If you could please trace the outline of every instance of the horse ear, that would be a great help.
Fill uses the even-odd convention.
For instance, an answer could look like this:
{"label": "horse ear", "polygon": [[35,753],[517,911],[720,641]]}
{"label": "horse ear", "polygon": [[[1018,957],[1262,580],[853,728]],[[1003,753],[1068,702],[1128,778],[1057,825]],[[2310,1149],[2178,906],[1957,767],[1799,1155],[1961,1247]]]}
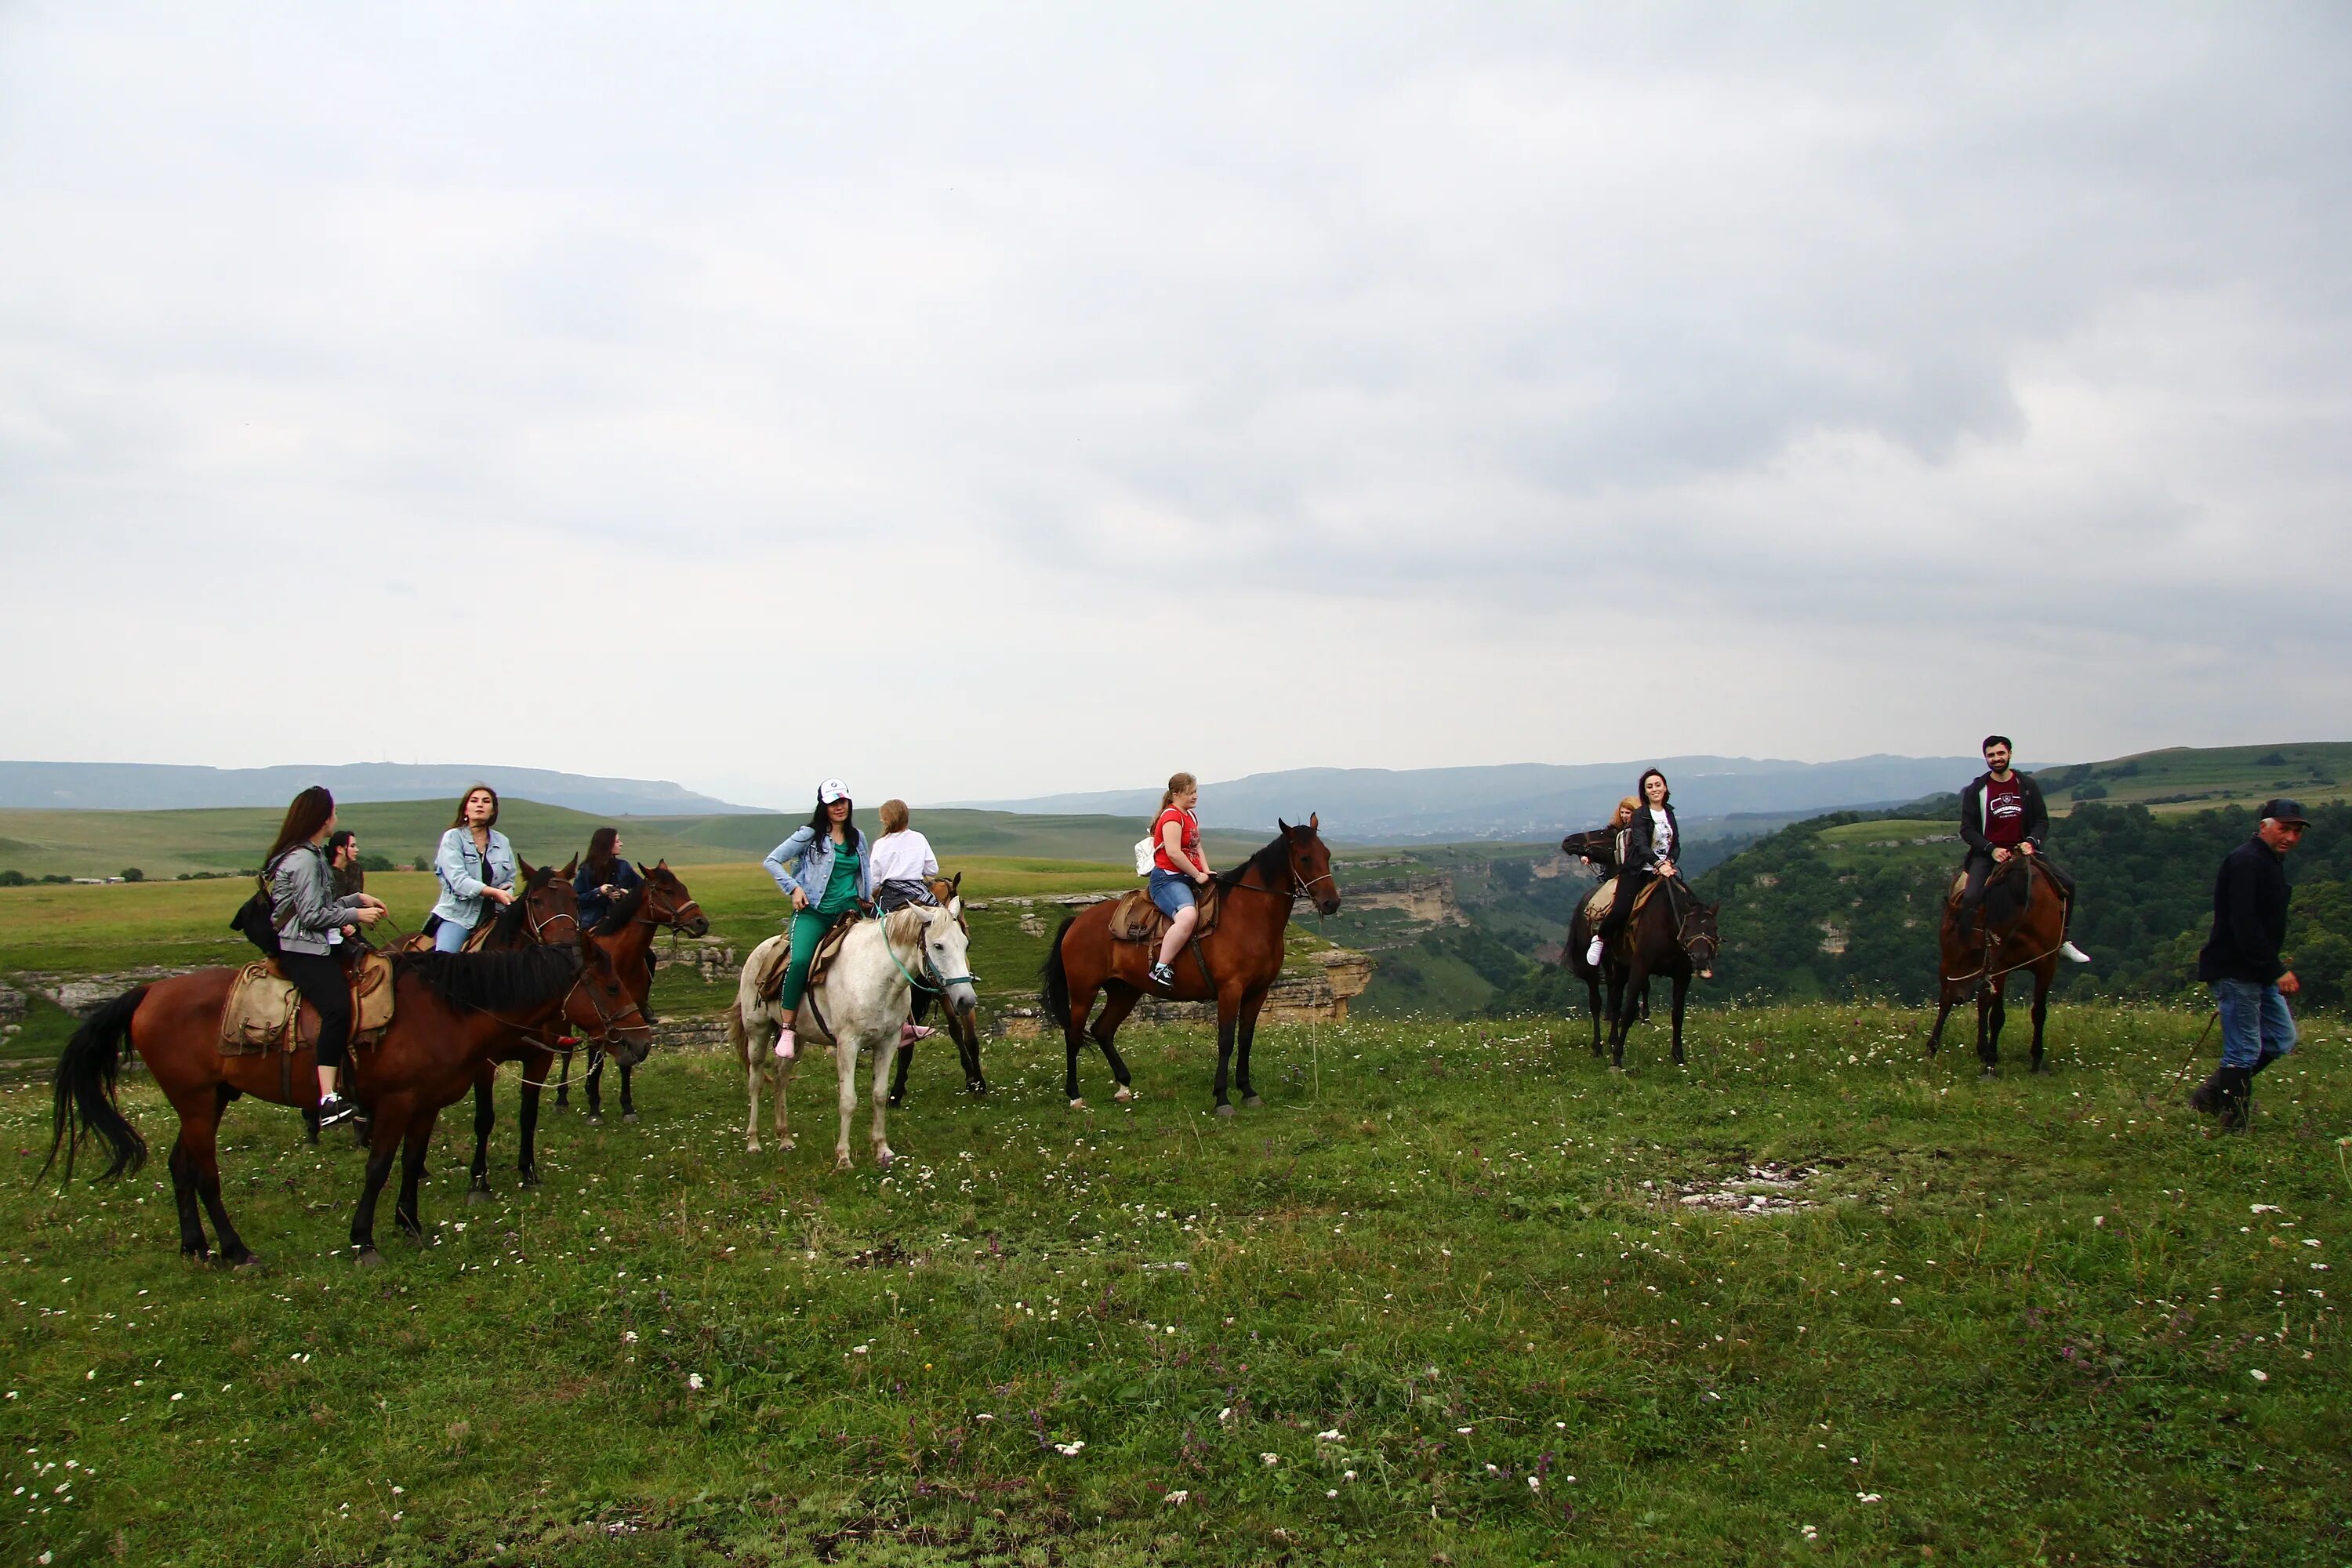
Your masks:
{"label": "horse ear", "polygon": [[635,866],[641,875],[651,876],[654,868],[646,867],[643,862],[636,862]]}
{"label": "horse ear", "polygon": [[579,857],[576,853],[561,869],[559,874],[567,880],[571,879],[576,873]]}
{"label": "horse ear", "polygon": [[1319,830],[1319,813],[1310,813],[1310,817],[1307,826],[1310,830]]}
{"label": "horse ear", "polygon": [[963,872],[959,870],[950,880],[950,886],[951,891],[960,890],[961,883]]}
{"label": "horse ear", "polygon": [[1291,827],[1286,821],[1278,816],[1277,823],[1279,832],[1286,837],[1291,831]]}
{"label": "horse ear", "polygon": [[517,864],[520,878],[527,883],[536,873],[527,859],[518,854]]}

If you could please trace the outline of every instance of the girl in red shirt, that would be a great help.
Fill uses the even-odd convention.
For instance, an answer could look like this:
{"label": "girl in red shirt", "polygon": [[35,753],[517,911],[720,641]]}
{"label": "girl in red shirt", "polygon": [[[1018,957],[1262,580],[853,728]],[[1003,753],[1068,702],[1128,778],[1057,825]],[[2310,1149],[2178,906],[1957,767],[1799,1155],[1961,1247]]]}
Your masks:
{"label": "girl in red shirt", "polygon": [[1189,941],[1199,918],[1193,888],[1206,886],[1212,874],[1202,853],[1197,816],[1198,785],[1193,774],[1181,772],[1171,776],[1151,835],[1154,843],[1153,866],[1148,882],[1149,897],[1171,921],[1149,979],[1165,991],[1174,988],[1173,960]]}

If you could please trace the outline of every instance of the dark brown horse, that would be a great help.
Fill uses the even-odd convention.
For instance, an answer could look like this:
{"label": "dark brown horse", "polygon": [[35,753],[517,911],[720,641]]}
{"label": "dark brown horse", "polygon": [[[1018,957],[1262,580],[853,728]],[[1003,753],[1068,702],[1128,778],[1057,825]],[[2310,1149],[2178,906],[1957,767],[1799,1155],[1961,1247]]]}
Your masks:
{"label": "dark brown horse", "polygon": [[[940,1009],[940,1024],[956,1045],[966,1079],[968,1092],[976,1096],[988,1094],[989,1088],[982,1069],[976,1011],[967,1014],[950,1006]],[[900,1047],[887,1102],[891,1109],[898,1109],[903,1102],[908,1068],[914,1053],[914,1041]],[[954,878],[934,877],[929,880],[929,889],[935,900],[944,906],[960,896],[961,871]],[[971,934],[967,917],[960,921],[967,940]]]}
{"label": "dark brown horse", "polygon": [[[642,886],[625,896],[590,933],[614,942],[614,963],[625,978],[634,973],[642,977],[630,987],[641,1008],[648,1008],[655,969],[649,956],[657,931],[667,928],[689,937],[707,935],[710,924],[683,883],[663,860],[649,868],[638,864]],[[600,1121],[603,1116],[601,1090],[604,1063],[601,1053],[592,1051],[590,1067],[583,1079],[590,1121]],[[560,1066],[556,1106],[559,1110],[569,1108],[568,1083],[574,1048],[558,1041]],[[633,1066],[620,1066],[620,1094],[623,1121],[633,1123],[639,1120],[633,1095]],[[623,945],[635,945],[635,971],[624,962]]]}
{"label": "dark brown horse", "polygon": [[[608,965],[571,944],[499,953],[400,952],[393,956],[395,1015],[381,1041],[352,1053],[345,1068],[346,1091],[372,1110],[373,1121],[364,1189],[352,1222],[351,1242],[361,1264],[380,1264],[372,1232],[375,1207],[396,1152],[404,1155],[395,1216],[402,1228],[422,1238],[416,1193],[437,1111],[467,1092],[484,1061],[559,1017],[605,1038],[616,1053],[642,1057],[650,1035]],[[226,1106],[241,1095],[299,1107],[316,1102],[315,1058],[307,1045],[295,1051],[289,1073],[273,1053],[223,1057],[219,1021],[237,970],[211,967],[137,988],[105,1005],[76,1032],[61,1054],[55,1083],[52,1163],[62,1150],[71,1176],[74,1152],[85,1132],[96,1134],[112,1156],[101,1180],[116,1177],[144,1161],[146,1143],[115,1104],[116,1076],[126,1049],[136,1049],[181,1119],[170,1160],[184,1256],[210,1256],[198,1200],[216,1229],[225,1260],[242,1268],[256,1262],[222,1203],[216,1148],[218,1124]],[[315,1036],[316,1015],[305,1005],[302,1016]]]}
{"label": "dark brown horse", "polygon": [[[647,958],[656,931],[667,926],[697,937],[707,932],[709,923],[686,887],[664,862],[651,868],[640,868],[643,883],[615,905],[601,922],[584,931],[550,922],[501,922],[485,942],[485,951],[507,951],[575,936],[603,953],[641,1014],[646,1016],[652,975]],[[561,1049],[568,1065],[571,1050],[553,1042],[572,1037],[558,1026],[525,1041],[484,1065],[475,1085],[475,1148],[467,1198],[475,1203],[488,1201],[487,1144],[495,1121],[493,1091],[497,1067],[507,1060],[520,1064],[518,1177],[525,1188],[541,1184],[535,1170],[535,1134],[541,1097],[556,1051]],[[603,1060],[602,1047],[591,1047],[598,1065],[590,1075],[591,1095]],[[631,1066],[623,1066],[625,1107]],[[569,888],[571,866],[557,873]],[[537,884],[526,882],[526,903]],[[632,1107],[626,1119],[636,1120]]]}
{"label": "dark brown horse", "polygon": [[2066,922],[2065,901],[2053,879],[2033,867],[2032,857],[2021,853],[1995,865],[1988,876],[1978,929],[1962,932],[1957,899],[1948,896],[1939,931],[1939,1005],[1927,1049],[1930,1058],[1936,1054],[1948,1013],[1964,998],[1973,994],[1977,1003],[1977,1045],[1981,1079],[1998,1076],[1998,1039],[2005,1020],[2004,989],[2010,975],[2021,971],[2032,976],[2031,1071],[2045,1073],[2044,1039],[2048,996],[2056,971]]}
{"label": "dark brown horse", "polygon": [[[1276,838],[1233,870],[1217,875],[1223,905],[1216,928],[1179,953],[1171,999],[1217,1002],[1218,1062],[1213,1086],[1216,1114],[1232,1115],[1227,1074],[1239,1034],[1238,1087],[1250,1108],[1262,1104],[1250,1081],[1250,1056],[1255,1028],[1267,992],[1282,972],[1285,931],[1296,899],[1308,899],[1324,916],[1337,912],[1341,901],[1315,816],[1306,826],[1280,824]],[[1081,1109],[1076,1062],[1088,1037],[1102,1049],[1118,1084],[1115,1100],[1132,1099],[1129,1071],[1112,1043],[1117,1028],[1150,987],[1147,978],[1157,943],[1113,941],[1109,933],[1113,903],[1103,903],[1062,922],[1044,967],[1042,1000],[1049,1016],[1064,1029],[1066,1050],[1066,1091],[1073,1109]],[[1108,995],[1100,1016],[1088,1027],[1087,1019],[1099,993]]]}
{"label": "dark brown horse", "polygon": [[[1572,914],[1562,955],[1563,963],[1586,984],[1592,1024],[1591,1053],[1601,1055],[1603,1022],[1608,1026],[1612,1068],[1622,1068],[1624,1042],[1637,1011],[1646,1017],[1647,985],[1653,975],[1664,974],[1672,979],[1672,1051],[1675,1063],[1685,1064],[1684,1028],[1686,999],[1694,975],[1709,978],[1720,947],[1717,921],[1720,905],[1707,905],[1678,877],[1655,889],[1605,953],[1598,970],[1583,962],[1592,931],[1589,894]],[[1605,1008],[1601,993],[1604,982],[1608,992]]]}

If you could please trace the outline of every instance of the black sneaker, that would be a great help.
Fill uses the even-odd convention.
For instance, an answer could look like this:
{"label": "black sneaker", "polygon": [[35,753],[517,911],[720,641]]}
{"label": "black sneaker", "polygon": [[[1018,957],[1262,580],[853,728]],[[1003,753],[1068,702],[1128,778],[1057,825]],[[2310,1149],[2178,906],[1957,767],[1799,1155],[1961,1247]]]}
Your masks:
{"label": "black sneaker", "polygon": [[331,1094],[321,1098],[317,1109],[318,1125],[321,1128],[335,1126],[352,1119],[359,1113],[360,1108],[356,1103],[339,1095]]}
{"label": "black sneaker", "polygon": [[1162,989],[1172,990],[1176,983],[1176,977],[1171,967],[1164,963],[1155,963],[1150,971],[1149,979],[1151,984]]}

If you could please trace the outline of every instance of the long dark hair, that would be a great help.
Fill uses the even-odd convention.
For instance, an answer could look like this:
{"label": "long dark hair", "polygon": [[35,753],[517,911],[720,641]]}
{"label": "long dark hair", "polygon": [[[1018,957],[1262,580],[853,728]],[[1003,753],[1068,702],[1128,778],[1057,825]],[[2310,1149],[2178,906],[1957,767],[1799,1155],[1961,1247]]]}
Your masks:
{"label": "long dark hair", "polygon": [[585,858],[586,868],[601,878],[609,871],[614,860],[614,847],[619,837],[618,830],[614,826],[599,826],[592,834]]}
{"label": "long dark hair", "polygon": [[[833,825],[829,814],[829,805],[821,800],[816,805],[807,826],[822,837],[830,837]],[[845,843],[853,847],[862,845],[864,837],[855,819],[854,804],[845,796],[844,800],[852,805],[851,813],[843,822]]]}
{"label": "long dark hair", "polygon": [[488,821],[484,826],[486,830],[495,826],[499,813],[499,800],[496,790],[486,784],[477,783],[469,787],[461,795],[452,824],[452,828],[463,828],[467,826],[467,803],[474,793],[484,793],[489,795],[492,802],[492,809]]}
{"label": "long dark hair", "polygon": [[[1651,776],[1657,776],[1663,784],[1667,782],[1665,776],[1660,769],[1652,766],[1644,771],[1638,781],[1635,795],[1641,807],[1646,810],[1650,805],[1646,793],[1646,783]],[[1658,805],[1661,810],[1671,805],[1671,788],[1670,784]]]}
{"label": "long dark hair", "polygon": [[334,814],[335,805],[331,793],[323,786],[312,785],[299,793],[291,801],[276,837],[265,859],[257,879],[261,890],[268,891],[276,863],[290,848],[310,842]]}

